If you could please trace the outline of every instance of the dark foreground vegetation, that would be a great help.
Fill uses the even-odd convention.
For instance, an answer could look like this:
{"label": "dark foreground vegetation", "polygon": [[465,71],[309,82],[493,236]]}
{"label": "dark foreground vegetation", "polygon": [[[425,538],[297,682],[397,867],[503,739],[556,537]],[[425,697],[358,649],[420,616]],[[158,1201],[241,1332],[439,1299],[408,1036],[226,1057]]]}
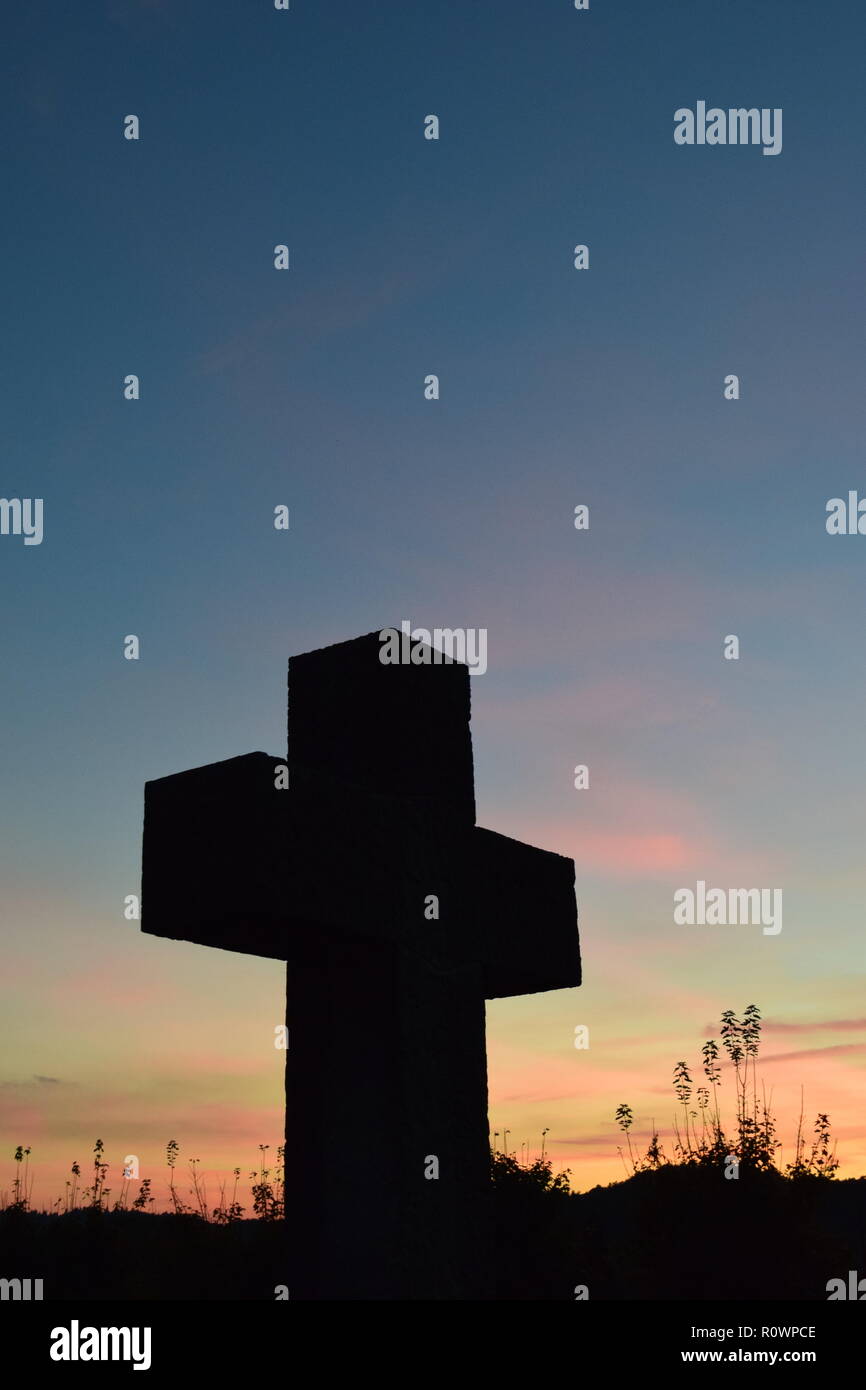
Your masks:
{"label": "dark foreground vegetation", "polygon": [[[856,1270],[866,1275],[866,1178],[831,1182],[812,1178],[788,1179],[774,1172],[744,1172],[737,1181],[726,1181],[720,1171],[693,1165],[671,1165],[638,1173],[623,1182],[578,1195],[558,1186],[547,1162],[521,1167],[512,1156],[497,1156],[493,1185],[494,1259],[498,1298],[509,1300],[638,1299],[827,1300],[827,1282]],[[59,1215],[10,1209],[0,1214],[0,1257],[3,1276],[42,1278],[45,1299],[222,1300],[274,1299],[276,1287],[286,1282],[284,1221],[241,1220],[219,1225],[196,1216],[82,1209]]]}
{"label": "dark foreground vegetation", "polygon": [[[490,1264],[498,1300],[824,1300],[843,1286],[866,1301],[866,1177],[840,1181],[828,1115],[819,1113],[807,1137],[801,1116],[789,1162],[782,1164],[775,1120],[756,1073],[761,1027],[759,1011],[750,1004],[740,1020],[729,1010],[721,1017],[721,1049],[713,1039],[703,1044],[700,1063],[705,1083],[696,1087],[686,1061],[677,1062],[672,1080],[678,1108],[668,1153],[653,1123],[645,1151],[632,1142],[633,1112],[623,1103],[615,1114],[625,1142],[626,1181],[572,1194],[567,1172],[556,1172],[544,1151],[533,1161],[494,1149],[490,1158]],[[0,1194],[0,1278],[42,1279],[44,1299],[221,1300],[273,1300],[287,1283],[282,1149],[272,1170],[262,1144],[258,1169],[250,1174],[250,1206],[242,1205],[237,1168],[231,1188],[221,1184],[217,1206],[210,1201],[196,1159],[191,1160],[185,1198],[175,1177],[179,1146],[173,1139],[165,1151],[170,1212],[154,1215],[150,1178],[136,1188],[126,1168],[113,1194],[101,1141],[97,1139],[88,1187],[77,1162],[52,1212],[32,1210],[30,1150],[19,1146],[10,1197]],[[720,1092],[726,1072],[730,1099],[728,1128],[723,1125]]]}

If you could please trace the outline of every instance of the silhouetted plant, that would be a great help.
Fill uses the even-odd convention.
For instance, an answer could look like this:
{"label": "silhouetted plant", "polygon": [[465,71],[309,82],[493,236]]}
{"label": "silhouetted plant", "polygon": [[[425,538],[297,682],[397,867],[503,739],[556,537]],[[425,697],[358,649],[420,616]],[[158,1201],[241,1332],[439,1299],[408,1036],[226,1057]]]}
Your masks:
{"label": "silhouetted plant", "polygon": [[[166,1147],[166,1160],[169,1172],[168,1190],[171,1209],[178,1215],[195,1215],[204,1221],[225,1224],[243,1219],[245,1208],[239,1200],[238,1185],[242,1169],[234,1167],[231,1200],[227,1202],[225,1183],[220,1184],[220,1204],[209,1211],[206,1185],[197,1158],[188,1162],[195,1204],[191,1206],[182,1199],[175,1181],[175,1171],[180,1148],[176,1140],[171,1140]],[[147,1211],[155,1205],[151,1178],[143,1179],[136,1199],[130,1202],[131,1194],[130,1179],[125,1170],[120,1195],[112,1205],[109,1200],[113,1190],[106,1186],[106,1177],[110,1164],[104,1159],[105,1146],[100,1138],[94,1146],[93,1183],[80,1192],[81,1205],[95,1212]],[[273,1221],[283,1217],[285,1209],[284,1144],[276,1149],[277,1162],[274,1170],[265,1166],[265,1155],[270,1145],[259,1145],[260,1168],[250,1173],[255,1212],[262,1220]],[[31,1149],[19,1145],[14,1152],[16,1168],[11,1188],[12,1201],[8,1201],[8,1191],[0,1191],[0,1210],[32,1210],[30,1199],[33,1181],[28,1165]],[[53,1214],[69,1213],[79,1206],[80,1165],[76,1160],[71,1166],[71,1179],[65,1179],[64,1193],[54,1199],[50,1209]]]}
{"label": "silhouetted plant", "polygon": [[[78,1186],[78,1179],[80,1178],[81,1172],[79,1163],[76,1160],[71,1167],[71,1171],[73,1175],[73,1180],[71,1184],[70,1207],[73,1211],[75,1209]],[[67,1189],[70,1186],[67,1179]]]}
{"label": "silhouetted plant", "polygon": [[14,1158],[16,1165],[16,1175],[12,1183],[13,1199],[10,1209],[22,1211],[28,1210],[30,1206],[28,1187],[28,1180],[30,1148],[19,1145],[15,1151]]}
{"label": "silhouetted plant", "polygon": [[212,1220],[218,1224],[226,1224],[242,1219],[244,1208],[237,1200],[237,1187],[241,1169],[236,1167],[233,1171],[234,1183],[231,1203],[226,1204],[225,1193],[225,1183],[220,1183],[220,1205],[212,1211]]}
{"label": "silhouetted plant", "polygon": [[[629,1130],[633,1122],[633,1115],[631,1109],[626,1104],[622,1104],[617,1108],[615,1119],[621,1129],[626,1136],[629,1150],[629,1156],[632,1166],[632,1171],[637,1172],[641,1166],[634,1156],[630,1139]],[[617,1146],[624,1165],[625,1160],[621,1147]]]}
{"label": "silhouetted plant", "polygon": [[807,1157],[801,1137],[801,1129],[798,1129],[798,1144],[794,1162],[787,1165],[786,1174],[793,1178],[816,1178],[833,1179],[839,1167],[839,1161],[836,1156],[836,1145],[831,1149],[830,1120],[824,1112],[817,1116],[813,1130],[814,1136],[810,1152]]}
{"label": "silhouetted plant", "polygon": [[532,1189],[544,1193],[559,1193],[566,1194],[570,1192],[570,1169],[554,1173],[552,1160],[543,1154],[534,1160],[521,1162],[517,1154],[490,1149],[490,1176],[495,1189]]}
{"label": "silhouetted plant", "polygon": [[643,1162],[643,1168],[656,1169],[667,1163],[660,1141],[659,1136],[655,1129],[653,1120],[651,1138]]}
{"label": "silhouetted plant", "polygon": [[169,1186],[170,1196],[175,1214],[183,1214],[188,1210],[186,1205],[182,1200],[176,1190],[174,1179],[174,1171],[178,1155],[180,1150],[177,1141],[171,1139],[166,1146],[166,1160],[169,1171]]}
{"label": "silhouetted plant", "polygon": [[98,1138],[94,1146],[93,1175],[92,1186],[84,1190],[84,1197],[89,1199],[89,1205],[93,1210],[101,1211],[105,1208],[108,1192],[105,1188],[105,1180],[109,1165],[103,1158],[104,1148],[103,1141]]}
{"label": "silhouetted plant", "polygon": [[[719,1167],[736,1157],[741,1169],[760,1171],[781,1171],[775,1159],[780,1145],[775,1119],[763,1088],[759,1097],[756,1065],[760,1045],[761,1015],[757,1005],[749,1004],[740,1020],[730,1008],[721,1015],[720,1041],[733,1070],[735,1111],[734,1135],[725,1135],[720,1118],[719,1094],[722,1078],[719,1047],[715,1040],[708,1040],[702,1048],[703,1070],[712,1090],[712,1106],[708,1087],[699,1087],[694,1095],[698,1109],[689,1111],[693,1082],[686,1063],[680,1061],[674,1069],[674,1092],[683,1110],[684,1134],[674,1118],[675,1163]],[[784,1168],[784,1176],[834,1178],[839,1166],[835,1146],[831,1147],[830,1122],[826,1113],[817,1116],[811,1150],[807,1153],[803,1137],[801,1112],[794,1161]],[[632,1174],[666,1163],[653,1123],[653,1136],[644,1158],[636,1158],[628,1132],[634,1119],[629,1106],[622,1104],[616,1110],[615,1121],[627,1136]]]}
{"label": "silhouetted plant", "polygon": [[138,1195],[134,1200],[132,1204],[132,1209],[138,1211],[146,1211],[149,1204],[153,1204],[154,1200],[150,1193],[151,1183],[151,1178],[146,1178],[142,1180]]}
{"label": "silhouetted plant", "polygon": [[[277,1169],[274,1182],[270,1182],[271,1170],[265,1167],[265,1155],[269,1145],[260,1145],[260,1169],[250,1174],[252,1180],[253,1208],[259,1218],[265,1220],[276,1220],[282,1218],[284,1211],[284,1199],[282,1187],[281,1166]],[[282,1145],[278,1150],[278,1164],[282,1164],[283,1150]]]}
{"label": "silhouetted plant", "polygon": [[677,1129],[677,1140],[677,1148],[684,1155],[690,1155],[692,1151],[689,1135],[689,1121],[688,1104],[692,1091],[692,1080],[685,1062],[681,1061],[676,1066],[674,1072],[674,1090],[683,1109],[685,1130],[685,1143],[684,1145]]}
{"label": "silhouetted plant", "polygon": [[198,1167],[200,1160],[196,1158],[189,1161],[189,1168],[193,1183],[192,1191],[196,1200],[197,1210],[194,1214],[207,1222],[208,1218],[206,1188],[203,1178],[199,1175]]}

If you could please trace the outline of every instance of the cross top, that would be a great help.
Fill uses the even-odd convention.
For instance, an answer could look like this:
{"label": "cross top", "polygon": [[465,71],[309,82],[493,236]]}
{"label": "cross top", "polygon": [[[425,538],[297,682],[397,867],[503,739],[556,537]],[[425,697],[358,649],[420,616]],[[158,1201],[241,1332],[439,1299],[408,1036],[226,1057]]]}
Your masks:
{"label": "cross top", "polygon": [[[412,917],[424,922],[424,900],[432,894],[440,899],[438,944],[460,920],[463,951],[484,963],[484,993],[489,998],[580,984],[573,861],[475,826],[468,667],[458,662],[424,665],[385,665],[379,659],[379,633],[374,633],[292,658],[289,663],[288,788],[275,786],[283,759],[257,752],[146,784],[142,928],[145,932],[281,959],[291,955],[292,924],[331,927],[395,940],[411,929]],[[351,888],[342,909],[334,873]],[[416,880],[418,895],[413,912],[407,876]]]}

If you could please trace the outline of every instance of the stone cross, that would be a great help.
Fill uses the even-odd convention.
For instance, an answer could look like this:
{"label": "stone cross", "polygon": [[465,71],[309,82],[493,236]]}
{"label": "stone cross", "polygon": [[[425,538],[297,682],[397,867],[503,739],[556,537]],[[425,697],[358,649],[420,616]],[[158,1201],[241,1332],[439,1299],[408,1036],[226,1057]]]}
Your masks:
{"label": "stone cross", "polygon": [[[288,759],[254,753],[151,781],[145,787],[141,930],[152,934],[287,961],[287,1003],[285,1196],[287,1224],[286,1279],[291,1299],[484,1299],[494,1288],[488,1207],[490,1190],[484,1000],[578,985],[581,977],[572,861],[475,826],[468,666],[436,656],[436,664],[383,665],[378,632],[290,659]],[[272,1020],[263,1020],[262,1046],[275,1036]]]}

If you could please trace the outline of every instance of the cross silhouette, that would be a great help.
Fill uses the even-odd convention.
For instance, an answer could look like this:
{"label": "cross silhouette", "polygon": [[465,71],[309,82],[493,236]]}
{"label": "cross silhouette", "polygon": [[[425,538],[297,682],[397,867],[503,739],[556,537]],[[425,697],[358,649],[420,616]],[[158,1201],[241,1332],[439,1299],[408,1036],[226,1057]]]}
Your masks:
{"label": "cross silhouette", "polygon": [[414,665],[382,664],[378,632],[290,659],[288,760],[258,752],[151,781],[145,787],[141,930],[151,934],[287,961],[286,1150],[287,1277],[291,1299],[486,1298],[495,1283],[490,1244],[485,999],[579,985],[580,971],[573,861],[475,826],[468,667],[453,661]]}

